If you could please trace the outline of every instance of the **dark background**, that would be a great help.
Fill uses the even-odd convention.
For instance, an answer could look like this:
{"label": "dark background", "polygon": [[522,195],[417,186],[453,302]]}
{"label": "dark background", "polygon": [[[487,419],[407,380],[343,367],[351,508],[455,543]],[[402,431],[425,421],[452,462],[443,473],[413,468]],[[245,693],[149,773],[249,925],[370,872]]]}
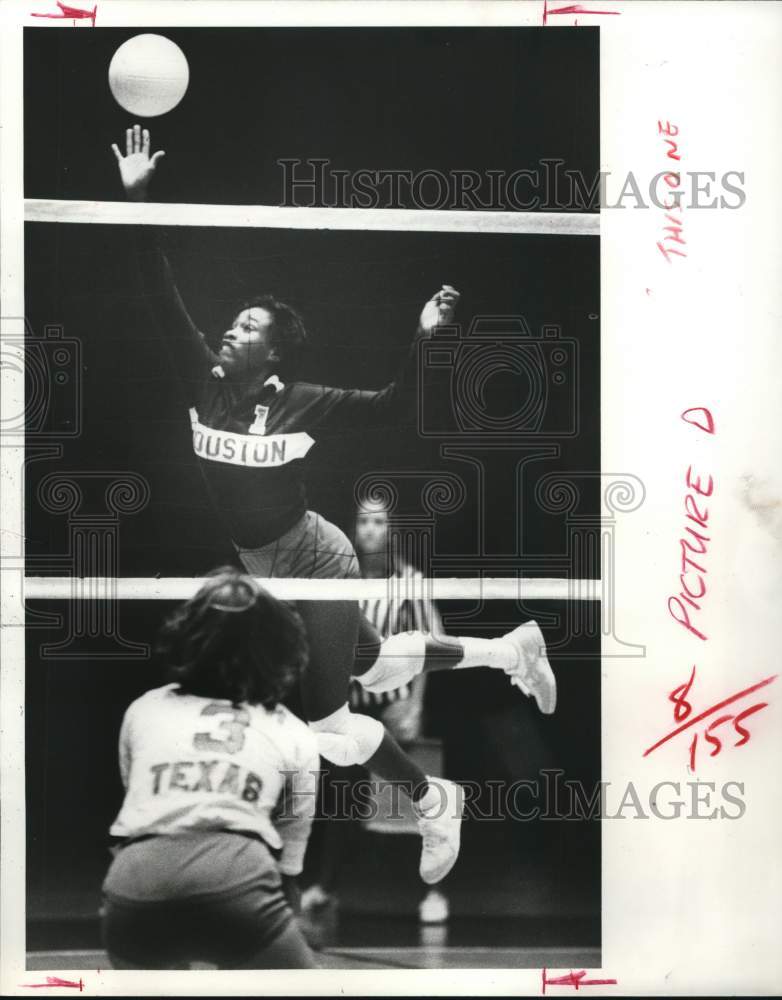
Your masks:
{"label": "dark background", "polygon": [[[163,667],[150,660],[136,664],[107,658],[85,659],[95,651],[94,641],[75,642],[70,663],[42,656],[42,645],[63,639],[64,628],[28,628],[26,704],[28,947],[95,947],[101,883],[108,866],[107,833],[123,799],[116,756],[121,717],[130,702],[149,688],[164,683]],[[463,781],[540,779],[541,769],[561,768],[563,780],[582,781],[590,794],[601,773],[599,639],[569,636],[562,602],[533,601],[529,610],[540,621],[560,618],[559,626],[543,629],[549,647],[564,639],[570,660],[551,659],[558,679],[558,705],[556,715],[546,718],[497,671],[478,669],[434,674],[429,677],[425,730],[445,741],[446,773]],[[600,824],[596,821],[521,821],[494,816],[493,820],[465,819],[462,855],[446,885],[454,918],[530,918],[540,930],[551,919],[544,943],[553,946],[575,934],[580,944],[600,944]],[[423,891],[417,875],[418,838],[365,833],[356,853],[346,863],[340,890],[345,912],[392,917],[412,914]],[[448,632],[496,636],[525,618],[512,602],[491,601],[476,614],[469,602],[449,601],[439,603]],[[148,644],[173,603],[162,601],[125,601],[118,607],[123,638]],[[32,610],[65,613],[67,626],[72,607],[65,602],[35,602]],[[474,614],[469,628],[448,625],[451,618]],[[524,794],[519,807],[530,808],[531,800]],[[490,800],[478,800],[478,807],[485,813]]]}
{"label": "dark background", "polygon": [[[421,305],[444,281],[464,290],[459,316],[466,327],[476,315],[522,315],[537,337],[543,324],[557,324],[573,358],[567,381],[579,389],[579,403],[573,415],[579,433],[569,438],[504,437],[502,451],[491,450],[486,434],[472,436],[472,452],[484,467],[484,483],[470,464],[441,454],[442,438],[419,436],[414,412],[406,422],[372,430],[361,426],[337,435],[320,434],[307,459],[310,506],[350,533],[354,508],[354,483],[364,473],[377,472],[394,481],[415,470],[422,474],[403,488],[399,514],[422,514],[421,489],[440,470],[462,478],[467,500],[461,509],[435,516],[435,555],[483,555],[477,564],[483,572],[565,577],[571,569],[520,558],[515,539],[521,530],[522,550],[528,557],[565,552],[565,516],[541,511],[532,493],[538,476],[551,471],[599,470],[599,260],[597,239],[434,234],[181,229],[167,240],[184,298],[199,326],[219,337],[231,320],[231,303],[258,289],[270,289],[302,310],[312,334],[313,349],[302,375],[307,380],[348,387],[379,388],[394,376],[412,341]],[[149,481],[152,499],[145,510],[121,520],[121,575],[198,575],[233,557],[233,550],[205,489],[192,448],[187,407],[180,396],[175,369],[140,291],[130,227],[27,225],[26,282],[28,320],[37,334],[54,322],[81,344],[83,416],[81,435],[66,441],[63,457],[28,464],[28,556],[65,551],[67,518],[46,511],[34,500],[40,479],[51,472],[136,471]],[[487,409],[498,417],[515,411],[530,389],[523,377],[501,372],[488,381]],[[447,369],[425,374],[419,397],[436,416],[452,404]],[[517,496],[514,470],[530,448],[553,443],[561,454],[531,464]],[[599,497],[596,478],[587,484],[580,512],[596,510]],[[441,568],[445,575],[476,575],[476,560]],[[51,397],[72,395],[73,383],[51,387]],[[590,572],[574,570],[574,577],[600,574],[598,565]],[[487,530],[480,542],[479,521]]]}
{"label": "dark background", "polygon": [[[598,238],[205,229],[182,227],[169,235],[169,247],[183,295],[199,325],[215,336],[227,329],[236,299],[268,289],[303,312],[315,344],[303,378],[334,385],[377,389],[391,379],[413,335],[420,306],[445,281],[464,293],[458,319],[466,330],[475,316],[522,315],[536,337],[542,324],[557,324],[578,355],[567,375],[580,392],[575,436],[554,441],[561,454],[526,467],[520,497],[515,494],[516,468],[540,438],[480,453],[484,484],[472,464],[442,455],[442,441],[417,434],[414,426],[320,438],[308,459],[311,506],[349,532],[352,522],[354,481],[362,472],[443,471],[462,477],[468,499],[459,511],[437,514],[431,575],[598,576],[600,570],[541,562],[541,557],[565,555],[565,517],[541,512],[532,494],[537,477],[549,471],[599,471],[599,242]],[[283,197],[279,157],[329,157],[335,169],[462,169],[514,171],[553,157],[590,178],[599,170],[599,57],[597,29],[381,29],[160,29],[187,53],[191,86],[177,109],[148,121],[155,147],[167,149],[151,192],[156,201],[279,204]],[[79,436],[66,438],[63,458],[28,465],[28,557],[41,557],[36,572],[47,573],[46,556],[66,550],[67,520],[42,510],[35,499],[38,481],[50,471],[134,470],[151,484],[151,504],[121,521],[121,575],[197,575],[234,554],[200,480],[173,369],[159,346],[139,289],[133,251],[134,227],[34,223],[26,226],[26,312],[36,338],[52,323],[82,344],[83,419]],[[130,118],[113,100],[107,84],[108,63],[119,44],[144,29],[67,32],[25,30],[25,192],[28,197],[121,200],[122,192],[110,143],[121,143]],[[498,373],[487,385],[488,406],[497,417],[513,411],[530,391],[524,379]],[[585,484],[579,513],[599,510],[597,478]],[[419,482],[402,498],[403,514],[421,513]],[[452,402],[442,381],[427,397],[442,414]],[[49,388],[53,401],[73,392],[73,381]],[[552,423],[571,417],[550,403]],[[438,557],[459,559],[438,570]]]}
{"label": "dark background", "polygon": [[[182,46],[191,67],[190,89],[178,109],[149,122],[155,148],[167,149],[152,192],[156,201],[276,205],[284,199],[279,158],[329,158],[333,169],[533,170],[546,157],[591,179],[599,169],[599,54],[597,29],[381,29],[156,29]],[[180,286],[196,320],[212,335],[226,329],[235,299],[267,287],[303,311],[316,345],[303,377],[341,386],[380,387],[390,379],[410,341],[421,304],[445,281],[464,293],[459,318],[466,328],[476,315],[522,315],[536,335],[542,324],[556,324],[578,347],[576,437],[559,439],[560,456],[532,464],[534,471],[599,471],[599,239],[587,238],[181,228],[167,237]],[[28,572],[68,572],[68,556],[56,568],[46,560],[69,551],[68,518],[43,511],[35,493],[44,474],[136,471],[151,484],[151,501],[144,510],[121,518],[119,575],[199,575],[232,554],[200,480],[174,372],[157,341],[137,283],[131,227],[26,224],[26,313],[36,339],[52,324],[81,345],[80,365],[60,384],[48,368],[49,409],[27,437]],[[94,937],[100,883],[108,863],[104,836],[120,802],[115,745],[121,716],[129,701],[162,678],[153,663],[81,657],[76,643],[68,661],[41,658],[40,643],[62,640],[62,629],[27,629],[28,946],[66,946],[80,916]],[[600,778],[599,635],[574,636],[565,604],[448,603],[443,612],[460,610],[471,626],[453,630],[495,635],[535,612],[551,647],[561,640],[575,659],[552,660],[560,684],[558,714],[545,720],[499,676],[486,670],[434,677],[430,685],[431,722],[448,741],[451,772],[463,779],[534,777],[542,767],[562,767],[568,777],[593,782]],[[567,566],[535,565],[534,558],[566,551],[565,518],[540,512],[527,477],[519,503],[513,489],[518,464],[539,441],[507,441],[505,450],[484,449],[485,497],[472,466],[441,454],[442,441],[420,437],[414,427],[320,439],[309,460],[310,506],[349,529],[355,477],[365,472],[447,471],[464,477],[468,498],[461,510],[437,516],[434,556],[480,554],[478,563],[449,564],[442,574],[568,576]],[[127,38],[144,29],[84,31],[25,30],[25,195],[29,198],[118,200],[123,197],[110,144],[120,142],[131,119],[111,98],[106,75],[112,53]],[[448,889],[454,914],[550,916],[554,944],[571,918],[583,919],[579,940],[600,941],[600,824],[488,824],[466,822],[461,862]],[[405,865],[391,865],[386,844],[360,852],[354,860],[354,904],[411,914],[422,890],[416,874],[418,844],[407,843]],[[122,604],[121,631],[128,640],[147,643],[169,604],[147,601]],[[513,410],[525,386],[498,376],[488,388],[497,415]],[[63,442],[62,458],[35,461],[32,447],[39,439]],[[585,488],[580,513],[599,511],[597,481]],[[73,411],[74,385],[83,393],[82,421]],[[405,512],[420,512],[417,493],[402,499]],[[486,533],[481,543],[476,522],[483,502]],[[512,554],[519,528],[527,559]],[[66,606],[32,601],[32,612]],[[102,511],[99,504],[82,511],[88,521]]]}
{"label": "dark background", "polygon": [[[168,114],[147,120],[155,148],[168,151],[155,183],[155,198],[161,201],[276,205],[284,202],[279,158],[329,158],[333,169],[475,170],[536,168],[541,158],[558,158],[591,181],[599,169],[599,30],[595,28],[419,28],[151,29],[180,45],[190,65],[190,85],[182,102]],[[115,103],[108,86],[108,67],[116,47],[145,28],[79,31],[25,30],[25,195],[36,198],[119,200],[123,197],[109,145],[122,139],[130,117]]]}

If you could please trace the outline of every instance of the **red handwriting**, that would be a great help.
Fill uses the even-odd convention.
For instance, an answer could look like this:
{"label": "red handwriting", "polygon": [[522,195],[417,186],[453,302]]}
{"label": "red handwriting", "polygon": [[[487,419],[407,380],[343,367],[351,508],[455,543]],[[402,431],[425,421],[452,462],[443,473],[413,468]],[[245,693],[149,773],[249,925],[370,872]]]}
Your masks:
{"label": "red handwriting", "polygon": [[91,11],[65,5],[58,0],[56,0],[56,4],[62,13],[43,13],[33,12],[30,16],[54,19],[71,19],[75,21],[81,19],[90,19],[92,28],[95,26],[97,11],[97,3]]}
{"label": "red handwriting", "polygon": [[[680,556],[679,567],[679,593],[668,598],[668,611],[672,618],[689,632],[701,640],[706,641],[707,635],[695,625],[691,611],[700,612],[707,592],[706,570],[702,557],[706,555],[711,536],[704,533],[708,529],[709,509],[701,498],[712,496],[714,488],[713,476],[698,475],[690,464],[685,475],[685,484],[690,490],[685,495],[683,504],[686,522],[683,536],[679,540]],[[680,418],[711,435],[715,433],[714,418],[706,407],[696,407],[684,411]]]}
{"label": "red handwriting", "polygon": [[21,984],[23,988],[49,988],[53,987],[64,988],[77,988],[81,993],[84,989],[84,984],[81,978],[77,981],[71,981],[52,976],[46,976],[46,982],[41,983]]}
{"label": "red handwriting", "polygon": [[548,7],[548,0],[544,0],[542,20],[543,26],[547,25],[549,16],[564,15],[613,15],[618,16],[621,12],[613,10],[601,10],[589,9],[577,3],[555,8]]}
{"label": "red handwriting", "polygon": [[[688,681],[676,688],[667,696],[674,706],[674,722],[682,723],[643,752],[645,757],[673,738],[702,722],[709,717],[772,683],[779,675],[773,675],[719,702],[691,718],[692,706],[688,699],[696,674],[696,667],[694,664]],[[715,758],[721,751],[726,737],[716,735],[716,729],[732,721],[734,733],[740,737],[731,746],[738,747],[750,742],[751,734],[742,723],[745,719],[766,707],[769,703],[761,701],[745,708],[738,714],[729,713],[721,714],[711,720],[702,733],[694,732],[689,749],[689,766],[691,771],[695,772],[698,736],[702,735],[706,742],[711,745],[710,756]]]}
{"label": "red handwriting", "polygon": [[714,420],[710,411],[704,407],[695,407],[685,410],[681,415],[681,419],[689,423],[710,434],[714,434],[715,430]]}
{"label": "red handwriting", "polygon": [[[664,221],[669,224],[663,226],[663,230],[666,235],[656,245],[669,264],[677,257],[681,258],[687,256],[686,250],[680,249],[687,244],[682,235],[683,227],[683,218],[681,202],[681,175],[679,171],[670,169],[660,175],[669,192],[671,200],[664,200],[661,204],[665,212]],[[678,143],[674,137],[679,136],[679,128],[668,121],[657,120],[658,134],[663,136],[663,141],[667,146],[666,157],[678,164],[681,158],[678,149]]]}
{"label": "red handwriting", "polygon": [[544,967],[542,970],[542,994],[546,994],[546,987],[554,985],[559,986],[570,986],[577,990],[581,987],[586,986],[611,985],[617,985],[617,980],[612,978],[602,979],[586,979],[586,970],[580,970],[574,973],[572,970],[566,975],[551,978],[547,976],[547,971]]}

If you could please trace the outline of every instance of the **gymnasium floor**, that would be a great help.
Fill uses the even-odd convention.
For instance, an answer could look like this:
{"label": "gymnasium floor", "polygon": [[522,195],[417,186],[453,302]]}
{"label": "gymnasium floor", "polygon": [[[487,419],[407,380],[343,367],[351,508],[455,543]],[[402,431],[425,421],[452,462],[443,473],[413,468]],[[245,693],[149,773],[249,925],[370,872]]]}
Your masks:
{"label": "gymnasium floor", "polygon": [[[337,921],[335,916],[319,927],[320,949],[317,954],[321,966],[326,969],[435,969],[468,968],[517,969],[540,968],[600,968],[600,948],[593,943],[592,922],[564,917],[558,919],[506,917],[454,917],[445,925],[419,925],[414,915],[392,917],[344,914]],[[109,967],[106,953],[96,948],[84,947],[49,949],[40,946],[28,951],[27,967],[31,970],[105,969]],[[81,927],[72,924],[67,932],[53,935],[73,940],[95,940],[99,932],[95,921],[83,921]],[[40,939],[41,927],[31,937]]]}
{"label": "gymnasium floor", "polygon": [[[579,866],[585,855],[585,834],[564,823],[568,835],[563,842],[516,851],[499,828],[489,844],[485,832],[477,839],[466,829],[460,863],[442,887],[450,902],[451,918],[446,925],[418,925],[416,908],[423,890],[416,873],[418,846],[414,838],[365,834],[345,864],[339,887],[340,909],[325,910],[311,931],[320,946],[319,959],[324,969],[472,969],[600,968],[599,874]],[[62,876],[67,867],[57,865],[58,876],[30,893],[28,919],[28,969],[33,970],[85,970],[109,967],[105,953],[101,951],[97,914],[100,884],[106,859],[95,856],[89,870],[70,865],[68,882]]]}
{"label": "gymnasium floor", "polygon": [[[393,917],[344,915],[327,929],[317,958],[323,969],[467,969],[596,968],[600,966],[600,948],[578,943],[590,938],[588,925],[581,921],[564,918],[558,921],[517,918],[454,918],[446,925],[420,926],[413,917]],[[104,969],[109,967],[106,953],[98,949],[71,948],[58,950],[33,950],[28,952],[27,969],[54,971]],[[79,933],[93,935],[96,929],[85,925]],[[555,946],[545,943],[552,940],[564,942]]]}
{"label": "gymnasium floor", "polygon": [[[334,970],[409,969],[457,969],[596,968],[600,966],[600,949],[438,947],[430,945],[415,947],[356,948],[331,949],[318,954],[321,968]],[[106,953],[101,951],[51,951],[28,953],[27,970],[86,971],[93,969],[107,969],[109,965]]]}

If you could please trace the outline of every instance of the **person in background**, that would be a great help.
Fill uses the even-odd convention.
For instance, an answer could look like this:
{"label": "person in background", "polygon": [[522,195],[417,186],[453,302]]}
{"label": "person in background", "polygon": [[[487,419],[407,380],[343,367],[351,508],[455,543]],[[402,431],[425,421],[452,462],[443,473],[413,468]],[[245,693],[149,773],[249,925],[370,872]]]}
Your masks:
{"label": "person in background", "polygon": [[[423,596],[422,574],[399,555],[391,552],[388,510],[384,503],[367,501],[357,510],[354,533],[354,544],[363,578],[393,580],[386,597],[361,600],[361,613],[382,638],[411,631],[432,635],[442,635],[441,621],[435,603]],[[424,698],[427,675],[422,673],[395,690],[379,693],[368,692],[355,680],[350,686],[350,709],[378,718],[401,746],[407,749],[424,734]],[[318,912],[337,904],[337,888],[341,864],[351,834],[348,817],[338,816],[325,820],[314,883],[302,893],[302,909],[316,920]],[[417,909],[421,923],[443,923],[449,918],[448,896],[432,887],[428,889]],[[338,781],[350,781],[366,777],[366,770],[330,767],[323,775],[324,795],[334,801],[330,786]]]}

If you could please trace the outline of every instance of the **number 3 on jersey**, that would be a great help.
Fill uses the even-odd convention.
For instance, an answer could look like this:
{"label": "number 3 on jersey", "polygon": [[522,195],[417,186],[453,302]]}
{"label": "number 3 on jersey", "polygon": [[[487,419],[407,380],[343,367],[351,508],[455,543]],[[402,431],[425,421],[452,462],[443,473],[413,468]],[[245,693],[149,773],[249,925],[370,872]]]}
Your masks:
{"label": "number 3 on jersey", "polygon": [[207,732],[199,732],[194,735],[193,743],[195,748],[200,751],[220,751],[232,754],[240,751],[244,747],[246,729],[250,722],[250,714],[246,709],[233,707],[220,702],[212,702],[205,707],[200,714],[204,716],[223,716],[222,720],[214,723],[211,730]]}

